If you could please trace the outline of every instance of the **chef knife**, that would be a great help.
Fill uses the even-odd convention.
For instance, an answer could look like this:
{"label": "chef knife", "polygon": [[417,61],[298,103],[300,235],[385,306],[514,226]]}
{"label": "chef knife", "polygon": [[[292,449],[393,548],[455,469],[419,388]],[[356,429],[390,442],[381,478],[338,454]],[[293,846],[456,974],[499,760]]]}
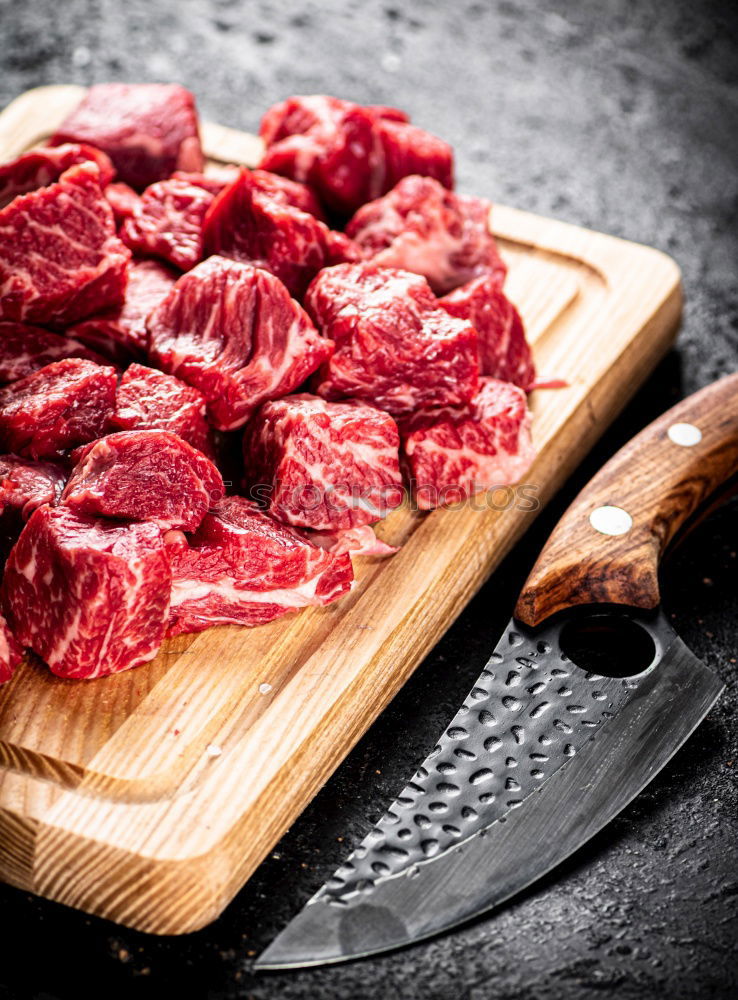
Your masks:
{"label": "chef knife", "polygon": [[634,438],[604,466],[566,511],[543,550],[518,599],[515,614],[468,697],[423,764],[363,842],[258,959],[256,969],[280,969],[343,961],[386,951],[438,934],[503,902],[547,873],[599,831],[645,787],[693,732],[718,698],[723,686],[717,674],[689,651],[670,625],[660,606],[658,568],[667,545],[738,470],[738,374],[724,378],[678,404]]}

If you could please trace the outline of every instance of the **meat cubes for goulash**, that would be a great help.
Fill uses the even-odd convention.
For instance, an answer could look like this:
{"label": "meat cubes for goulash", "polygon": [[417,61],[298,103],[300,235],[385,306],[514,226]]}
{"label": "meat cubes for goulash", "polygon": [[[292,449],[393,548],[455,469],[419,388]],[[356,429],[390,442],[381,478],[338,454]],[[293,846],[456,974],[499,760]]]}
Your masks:
{"label": "meat cubes for goulash", "polygon": [[283,284],[271,274],[251,266],[215,256],[209,258],[178,280],[171,292],[149,317],[150,358],[157,366],[199,390],[207,400],[210,420],[220,431],[241,427],[256,407],[265,400],[282,396],[295,389],[331,354],[332,342],[319,335],[304,310],[290,297]]}
{"label": "meat cubes for goulash", "polygon": [[206,406],[204,397],[198,390],[182,382],[174,376],[134,363],[127,368],[118,385],[116,392],[115,412],[110,419],[110,426],[117,430],[164,430],[176,434],[195,448],[210,456],[212,452],[211,434],[206,419]]}
{"label": "meat cubes for goulash", "polygon": [[193,95],[183,87],[173,84],[140,84],[108,83],[91,86],[80,103],[63,122],[51,140],[52,145],[68,142],[87,143],[105,152],[113,162],[119,180],[139,189],[169,176],[176,170],[202,171],[204,160],[199,137],[197,115]]}
{"label": "meat cubes for goulash", "polygon": [[265,169],[311,185],[329,208],[348,215],[366,202],[387,192],[403,177],[409,174],[420,174],[434,177],[447,187],[453,187],[453,155],[450,146],[436,137],[408,123],[407,117],[396,109],[374,106],[364,106],[332,97],[316,95],[290,98],[270,108],[263,117],[259,131],[267,149],[260,165]]}
{"label": "meat cubes for goulash", "polygon": [[244,438],[244,463],[253,496],[258,498],[278,520],[291,525],[322,530],[343,530],[377,522],[402,501],[402,483],[399,465],[399,434],[391,415],[356,400],[333,404],[310,394],[299,394],[263,404],[247,426]]}
{"label": "meat cubes for goulash", "polygon": [[365,264],[345,264],[323,270],[312,283],[306,296],[305,305],[323,334],[335,341],[335,350],[319,371],[314,381],[316,393],[330,400],[353,397],[375,405],[393,414],[403,414],[422,407],[462,404],[471,400],[478,388],[478,336],[471,323],[452,318],[441,308],[424,278],[408,272]]}
{"label": "meat cubes for goulash", "polygon": [[113,179],[114,171],[111,161],[103,152],[83,144],[65,144],[57,147],[37,147],[22,154],[14,160],[0,166],[0,208],[4,207],[16,197],[46,186],[59,179],[62,173],[70,167],[80,163],[91,162],[97,165],[100,173],[100,185],[105,188]]}
{"label": "meat cubes for goulash", "polygon": [[6,451],[33,458],[58,458],[64,452],[101,436],[114,409],[116,380],[115,369],[98,365],[87,360],[73,358],[52,363],[25,377],[0,389],[0,450]]}
{"label": "meat cubes for goulash", "polygon": [[163,638],[168,617],[171,582],[171,571],[159,528],[153,524],[123,524],[75,513],[67,507],[43,506],[31,516],[9,558],[2,585],[3,609],[17,641],[37,653],[55,674],[63,677],[90,678],[117,672],[154,658]]}
{"label": "meat cubes for goulash", "polygon": [[494,238],[489,230],[490,203],[482,199],[453,194],[432,178],[413,175],[404,178],[385,196],[365,205],[353,216],[346,229],[365,257],[379,266],[397,268],[423,275],[437,294],[442,294],[481,275],[491,275],[500,286],[506,274],[506,266],[499,255]]}
{"label": "meat cubes for goulash", "polygon": [[420,509],[429,509],[457,502],[484,490],[516,483],[529,467],[535,455],[530,436],[531,417],[523,390],[507,382],[484,377],[479,393],[465,406],[439,408],[416,412],[400,422],[404,459],[410,476],[412,489]]}
{"label": "meat cubes for goulash", "polygon": [[459,288],[440,299],[439,303],[449,314],[472,323],[479,336],[480,374],[511,382],[528,391],[535,379],[535,369],[530,346],[527,341],[522,320],[516,308],[507,298],[498,283],[495,275],[484,275]]}
{"label": "meat cubes for goulash", "polygon": [[153,522],[163,529],[196,530],[206,511],[224,496],[224,487],[221,475],[211,461],[176,435],[165,431],[147,430],[115,433],[92,443],[82,450],[60,502],[80,514]]}
{"label": "meat cubes for goulash", "polygon": [[101,357],[77,340],[69,336],[61,335],[42,328],[15,322],[0,322],[0,385],[17,381],[53,362],[70,358],[81,358],[105,364]]}
{"label": "meat cubes for goulash", "polygon": [[86,162],[70,168],[62,174],[57,182],[16,198],[0,212],[0,319],[61,326],[123,301],[130,252],[116,236],[112,210],[101,189],[99,169],[94,164]]}
{"label": "meat cubes for goulash", "polygon": [[94,350],[117,362],[127,362],[132,357],[145,357],[147,345],[146,319],[151,310],[164,299],[174,285],[178,274],[163,263],[151,260],[133,260],[128,269],[128,281],[123,302],[120,306],[96,314],[68,329],[68,333]]}
{"label": "meat cubes for goulash", "polygon": [[228,624],[257,625],[308,606],[324,605],[338,599],[350,590],[354,578],[349,555],[335,555],[313,545],[296,531],[278,523],[243,497],[232,496],[224,499],[206,515],[199,529],[190,538],[174,531],[166,536],[173,577],[169,634],[200,631],[212,625]]}

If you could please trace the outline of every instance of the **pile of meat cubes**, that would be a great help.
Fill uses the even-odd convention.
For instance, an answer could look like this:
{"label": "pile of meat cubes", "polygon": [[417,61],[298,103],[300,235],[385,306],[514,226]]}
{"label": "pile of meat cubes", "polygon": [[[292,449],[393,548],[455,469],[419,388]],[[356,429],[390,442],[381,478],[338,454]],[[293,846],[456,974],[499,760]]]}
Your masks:
{"label": "pile of meat cubes", "polygon": [[3,562],[0,680],[8,679],[27,648],[63,678],[89,678],[124,670],[153,658],[165,637],[227,623],[253,626],[307,606],[329,604],[351,590],[353,556],[392,553],[371,527],[409,497],[422,511],[460,501],[474,493],[519,480],[533,459],[526,395],[535,373],[519,314],[502,291],[506,269],[488,229],[489,203],[454,193],[452,150],[397,110],[320,96],[291,98],[269,109],[260,125],[265,152],[258,170],[204,163],[193,96],[180,86],[107,84],[92,87],[49,142],[0,167],[0,513]]}

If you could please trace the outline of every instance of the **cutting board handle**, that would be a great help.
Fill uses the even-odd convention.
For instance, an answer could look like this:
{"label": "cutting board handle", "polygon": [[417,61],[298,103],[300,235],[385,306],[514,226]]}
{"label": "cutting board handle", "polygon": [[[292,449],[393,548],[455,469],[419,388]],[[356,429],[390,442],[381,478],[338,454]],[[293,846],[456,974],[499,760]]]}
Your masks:
{"label": "cutting board handle", "polygon": [[548,541],[527,580],[516,607],[515,618],[534,627],[553,614],[575,606],[606,603],[651,610],[660,603],[658,571],[662,554],[680,528],[722,484],[738,472],[738,373],[719,380],[674,406],[623,447],[597,474],[567,509]]}

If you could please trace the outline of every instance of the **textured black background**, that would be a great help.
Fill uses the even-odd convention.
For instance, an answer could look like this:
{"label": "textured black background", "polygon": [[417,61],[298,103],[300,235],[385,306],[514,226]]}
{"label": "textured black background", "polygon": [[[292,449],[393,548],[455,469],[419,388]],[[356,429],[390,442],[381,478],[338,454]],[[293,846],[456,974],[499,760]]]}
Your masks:
{"label": "textured black background", "polygon": [[0,886],[0,998],[138,996],[465,1000],[568,1000],[595,996],[701,998],[738,996],[737,948],[738,596],[738,504],[728,505],[693,536],[673,562],[666,581],[666,602],[683,637],[725,679],[729,690],[701,728],[649,789],[588,847],[510,908],[447,936],[392,956],[333,969],[254,977],[252,959],[301,906],[398,790],[477,676],[539,547],[573,493],[626,438],[679,398],[738,366],[738,178],[738,47],[731,3],[607,0],[596,2],[373,2],[187,2],[183,0],[0,0],[0,105],[39,83],[175,79],[194,89],[204,116],[253,131],[265,107],[290,93],[330,92],[368,102],[396,104],[456,146],[460,189],[660,247],[675,256],[684,271],[687,307],[680,342],[570,484],[468,609],[217,923],[188,938],[153,939]]}

